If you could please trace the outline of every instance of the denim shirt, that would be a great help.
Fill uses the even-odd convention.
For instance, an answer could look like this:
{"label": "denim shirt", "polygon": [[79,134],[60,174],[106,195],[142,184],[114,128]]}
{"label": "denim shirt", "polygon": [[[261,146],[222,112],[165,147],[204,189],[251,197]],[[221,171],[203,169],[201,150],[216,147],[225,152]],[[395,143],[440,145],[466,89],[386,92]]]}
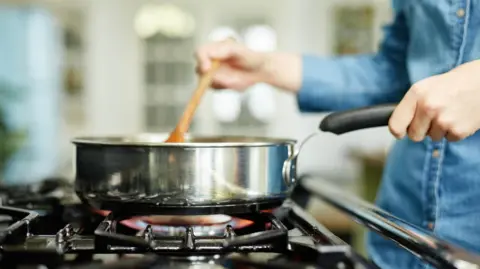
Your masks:
{"label": "denim shirt", "polygon": [[[303,55],[303,84],[298,94],[298,105],[303,112],[317,112],[347,109],[378,104],[399,102],[412,84],[430,76],[444,73],[459,65],[480,58],[480,0],[394,0],[395,19],[385,30],[385,38],[378,53],[374,55],[343,56],[338,58],[324,58],[307,55]],[[423,142],[415,143],[407,138],[397,141],[390,152],[376,203],[380,207],[393,214],[423,228],[432,230],[437,236],[455,243],[471,251],[480,252],[480,132],[460,142],[434,142],[427,138]],[[425,268],[415,257],[376,235],[370,233],[368,241],[370,255],[381,268]]]}

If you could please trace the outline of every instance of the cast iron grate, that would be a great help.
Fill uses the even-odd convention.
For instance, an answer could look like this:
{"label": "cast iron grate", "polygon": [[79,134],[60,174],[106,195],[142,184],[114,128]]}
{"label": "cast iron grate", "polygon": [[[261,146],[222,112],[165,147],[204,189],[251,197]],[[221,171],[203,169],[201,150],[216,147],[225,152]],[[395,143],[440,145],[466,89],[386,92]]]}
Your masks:
{"label": "cast iron grate", "polygon": [[262,251],[271,252],[286,252],[288,244],[288,228],[272,215],[264,213],[242,216],[256,223],[261,223],[266,227],[261,231],[243,235],[237,235],[232,226],[226,225],[223,236],[196,236],[192,227],[185,227],[185,232],[183,236],[159,236],[154,233],[152,228],[149,224],[140,232],[134,236],[117,233],[117,227],[119,222],[125,218],[111,212],[100,224],[94,232],[97,237],[96,244],[97,250],[112,252],[154,252],[158,254],[219,254],[229,252],[258,252]]}

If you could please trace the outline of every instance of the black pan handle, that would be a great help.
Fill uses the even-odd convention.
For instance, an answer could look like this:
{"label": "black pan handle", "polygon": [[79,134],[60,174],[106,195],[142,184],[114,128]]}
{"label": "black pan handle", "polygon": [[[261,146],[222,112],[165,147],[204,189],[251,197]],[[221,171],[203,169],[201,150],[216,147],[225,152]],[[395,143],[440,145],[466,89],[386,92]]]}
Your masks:
{"label": "black pan handle", "polygon": [[339,135],[353,131],[370,128],[388,126],[388,123],[391,116],[397,105],[379,105],[377,106],[373,106],[332,113],[325,117],[320,124],[320,130],[324,132],[330,132]]}

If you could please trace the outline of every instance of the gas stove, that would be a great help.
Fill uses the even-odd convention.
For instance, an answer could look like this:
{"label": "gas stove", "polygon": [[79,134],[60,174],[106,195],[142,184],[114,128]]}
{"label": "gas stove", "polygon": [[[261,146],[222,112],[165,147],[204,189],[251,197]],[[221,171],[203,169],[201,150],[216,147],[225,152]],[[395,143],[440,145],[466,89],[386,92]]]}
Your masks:
{"label": "gas stove", "polygon": [[274,210],[242,215],[182,216],[136,216],[127,212],[113,212],[94,210],[76,200],[72,186],[64,181],[54,179],[46,181],[39,185],[1,188],[0,224],[1,268],[66,268],[216,268],[318,268],[352,268],[361,264],[365,268],[377,268],[353,252],[350,246],[337,237],[298,207],[287,203]]}
{"label": "gas stove", "polygon": [[113,268],[186,268],[190,269],[255,268],[307,268],[338,269],[359,268],[370,269],[377,268],[374,264],[355,252],[351,247],[319,223],[305,211],[307,204],[313,199],[320,198],[351,216],[357,221],[391,239],[438,268],[478,268],[480,259],[476,256],[435,238],[424,231],[409,225],[361,201],[353,201],[322,184],[320,189],[318,182],[306,178],[300,182],[283,205],[273,210],[237,215],[181,216],[159,215],[148,215],[138,216],[129,211],[121,210],[109,212],[93,209],[77,200],[71,183],[57,179],[51,179],[35,185],[0,188],[0,268]]}
{"label": "gas stove", "polygon": [[356,263],[368,263],[359,257],[353,257],[350,247],[314,221],[301,216],[296,210],[285,206],[277,209],[272,213],[262,213],[240,217],[251,221],[252,225],[236,229],[230,225],[226,225],[222,235],[196,235],[192,227],[184,227],[183,231],[178,230],[175,234],[170,234],[154,231],[151,224],[140,230],[128,228],[121,223],[126,217],[110,213],[103,219],[98,222],[93,221],[89,224],[74,222],[68,223],[56,232],[38,233],[37,227],[46,232],[45,225],[35,212],[6,207],[0,208],[0,214],[10,216],[13,220],[8,228],[4,229],[0,238],[2,246],[2,260],[0,264],[2,268],[8,268],[42,264],[48,268],[91,268],[92,264],[99,268],[124,268],[128,264],[130,268],[224,268],[245,268],[246,264],[254,268],[283,268],[305,264],[305,268],[351,268]]}

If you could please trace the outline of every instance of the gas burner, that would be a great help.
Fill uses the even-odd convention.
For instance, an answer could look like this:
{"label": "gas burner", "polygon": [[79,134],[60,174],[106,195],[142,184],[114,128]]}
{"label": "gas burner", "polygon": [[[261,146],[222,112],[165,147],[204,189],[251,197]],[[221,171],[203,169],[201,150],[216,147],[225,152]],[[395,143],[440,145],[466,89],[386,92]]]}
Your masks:
{"label": "gas burner", "polygon": [[[188,228],[192,229],[194,234],[200,236],[219,236],[225,234],[225,227],[229,226],[235,229],[241,229],[253,224],[253,222],[248,220],[219,215],[218,219],[225,219],[225,217],[230,220],[215,223],[211,223],[215,217],[202,216],[198,216],[199,219],[204,218],[204,221],[210,223],[205,225],[201,224],[202,220],[196,223],[186,224],[189,221],[181,220],[176,220],[173,218],[171,223],[155,220],[157,218],[161,218],[166,221],[170,216],[158,216],[134,218],[132,219],[121,221],[122,224],[135,230],[140,231],[150,226],[155,234],[161,235],[178,236],[186,235],[185,234]],[[184,224],[178,224],[183,222]]]}
{"label": "gas burner", "polygon": [[207,215],[201,216],[203,215],[195,216],[163,216],[160,215],[156,216],[151,216],[139,217],[138,219],[143,221],[151,225],[168,226],[210,226],[226,224],[232,221],[233,218],[231,216],[223,215],[210,215],[212,216]]}
{"label": "gas burner", "polygon": [[[250,220],[224,215],[178,216],[175,215],[171,216],[145,216],[135,217],[119,221],[121,224],[136,231],[141,231],[149,227],[151,228],[152,232],[158,235],[171,236],[181,236],[185,235],[188,229],[192,229],[195,235],[200,236],[222,236],[225,232],[225,227],[229,226],[236,230],[239,229],[243,229],[254,224],[251,220]],[[97,213],[105,217],[111,212],[108,211],[93,210]]]}

